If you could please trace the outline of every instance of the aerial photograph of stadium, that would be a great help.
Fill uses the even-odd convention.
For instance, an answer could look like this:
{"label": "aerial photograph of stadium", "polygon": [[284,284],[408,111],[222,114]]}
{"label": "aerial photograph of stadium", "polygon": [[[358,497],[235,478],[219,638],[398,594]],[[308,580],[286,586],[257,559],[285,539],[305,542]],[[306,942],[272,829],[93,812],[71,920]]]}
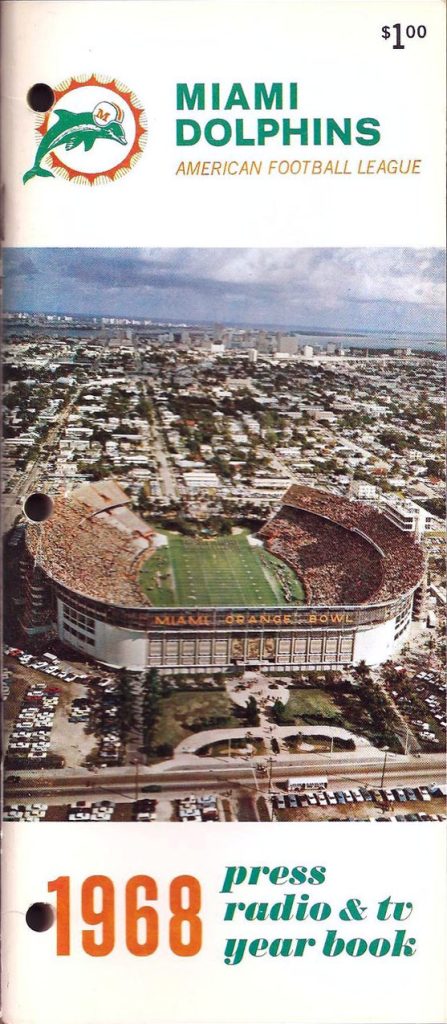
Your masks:
{"label": "aerial photograph of stadium", "polygon": [[378,249],[6,249],[5,254],[2,505],[4,577],[2,700],[5,779],[4,819],[11,821],[262,822],[445,820],[445,659],[443,254],[440,250]]}

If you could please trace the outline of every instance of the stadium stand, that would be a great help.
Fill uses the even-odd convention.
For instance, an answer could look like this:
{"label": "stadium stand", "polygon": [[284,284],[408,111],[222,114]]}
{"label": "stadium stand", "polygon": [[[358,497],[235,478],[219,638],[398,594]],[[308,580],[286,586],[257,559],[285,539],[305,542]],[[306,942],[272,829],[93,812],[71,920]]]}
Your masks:
{"label": "stadium stand", "polygon": [[359,604],[367,600],[371,593],[377,591],[381,583],[382,575],[381,555],[368,541],[338,525],[305,512],[285,507],[261,532],[267,547],[272,553],[287,561],[304,583],[307,603]]}
{"label": "stadium stand", "polygon": [[[424,556],[413,536],[404,532],[369,505],[308,487],[293,485],[284,496],[281,509],[259,532],[268,550],[288,564],[302,581],[307,603],[315,605],[355,605],[385,602],[408,592],[419,583],[424,573]],[[27,526],[27,548],[44,573],[67,588],[95,599],[126,606],[150,606],[150,601],[138,582],[141,564],[155,549],[156,538],[153,529],[132,511],[126,494],[114,480],[81,485],[67,498],[58,495],[54,500],[53,514],[44,524]]]}
{"label": "stadium stand", "polygon": [[93,485],[82,485],[69,498],[55,497],[52,516],[43,524],[27,526],[28,548],[43,571],[63,585],[78,593],[89,594],[92,598],[124,605],[145,605],[149,603],[138,583],[138,569],[143,558],[147,558],[152,548],[153,530],[125,505],[129,499],[117,484],[108,481]]}
{"label": "stadium stand", "polygon": [[[424,558],[422,550],[411,535],[405,533],[369,505],[308,487],[293,484],[283,497],[283,508],[260,532],[273,552],[288,561],[293,556],[295,570],[302,576],[305,587],[309,589],[308,600],[321,603],[327,600],[354,604],[385,601],[394,598],[416,586],[424,572]],[[320,549],[316,557],[317,545]]]}

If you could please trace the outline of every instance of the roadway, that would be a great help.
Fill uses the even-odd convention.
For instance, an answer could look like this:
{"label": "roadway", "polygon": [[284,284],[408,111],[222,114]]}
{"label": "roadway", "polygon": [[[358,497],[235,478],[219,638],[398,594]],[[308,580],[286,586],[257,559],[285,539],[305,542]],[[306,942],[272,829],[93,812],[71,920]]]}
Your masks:
{"label": "roadway", "polygon": [[174,500],[178,498],[178,490],[176,481],[173,473],[169,465],[162,437],[154,419],[151,424],[152,430],[153,453],[158,465],[161,487],[163,495]]}
{"label": "roadway", "polygon": [[288,466],[286,462],[273,451],[264,447],[260,453],[270,460],[270,467],[272,468],[281,475],[288,477],[290,481],[298,484],[300,483],[300,479],[292,469]]}
{"label": "roadway", "polygon": [[[212,759],[207,765],[187,764],[164,771],[139,767],[138,774],[135,767],[102,769],[95,772],[88,772],[83,769],[63,769],[49,773],[37,772],[34,778],[30,773],[7,772],[4,792],[10,798],[30,794],[34,797],[53,795],[99,798],[118,789],[123,794],[140,790],[146,785],[158,785],[166,798],[174,798],[178,792],[212,789],[217,792],[233,786],[264,787],[268,784],[266,775],[255,774],[255,764],[229,763],[227,759]],[[285,781],[289,776],[324,775],[328,777],[330,788],[342,788],[346,786],[363,784],[374,787],[381,785],[385,758],[372,757],[366,753],[362,760],[336,755],[304,757],[271,765],[269,772],[274,783]],[[443,754],[430,755],[420,759],[413,756],[387,754],[384,784],[388,786],[443,783],[445,779],[445,758]],[[12,775],[20,778],[22,783],[8,784],[7,779]]]}
{"label": "roadway", "polygon": [[43,486],[45,490],[51,489],[40,483],[41,474],[44,470],[47,454],[42,451],[43,447],[48,451],[55,445],[67,420],[68,416],[80,393],[81,386],[79,386],[69,402],[61,412],[57,422],[49,431],[46,439],[42,442],[40,451],[34,463],[20,475],[10,492],[2,494],[2,531],[4,535],[11,529],[22,510],[21,499],[33,492],[36,486]]}

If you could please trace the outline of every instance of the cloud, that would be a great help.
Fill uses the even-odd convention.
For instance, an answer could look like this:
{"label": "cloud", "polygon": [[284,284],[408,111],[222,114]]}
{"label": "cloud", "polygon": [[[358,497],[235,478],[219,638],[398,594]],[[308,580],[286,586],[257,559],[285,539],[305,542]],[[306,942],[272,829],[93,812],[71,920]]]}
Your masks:
{"label": "cloud", "polygon": [[444,294],[443,253],[435,249],[187,249],[47,249],[5,250],[5,308],[86,314],[142,316],[172,320],[192,320],[276,324],[329,328],[427,331],[442,332]]}

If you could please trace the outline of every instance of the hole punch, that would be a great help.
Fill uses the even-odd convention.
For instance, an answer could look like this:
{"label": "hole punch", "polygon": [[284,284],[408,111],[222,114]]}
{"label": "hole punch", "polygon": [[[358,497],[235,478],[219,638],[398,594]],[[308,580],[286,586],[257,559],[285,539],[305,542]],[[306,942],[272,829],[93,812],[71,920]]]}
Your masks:
{"label": "hole punch", "polygon": [[29,90],[27,94],[27,103],[32,110],[39,113],[45,113],[53,106],[55,99],[55,95],[53,90],[47,83],[35,83]]}
{"label": "hole punch", "polygon": [[36,902],[29,907],[26,913],[26,922],[29,928],[36,932],[43,932],[48,930],[53,926],[55,919],[55,913],[54,909],[50,904],[43,902]]}
{"label": "hole punch", "polygon": [[25,499],[23,506],[23,510],[26,517],[30,522],[35,523],[43,522],[50,518],[53,510],[53,502],[51,498],[48,494],[41,492],[34,492]]}

